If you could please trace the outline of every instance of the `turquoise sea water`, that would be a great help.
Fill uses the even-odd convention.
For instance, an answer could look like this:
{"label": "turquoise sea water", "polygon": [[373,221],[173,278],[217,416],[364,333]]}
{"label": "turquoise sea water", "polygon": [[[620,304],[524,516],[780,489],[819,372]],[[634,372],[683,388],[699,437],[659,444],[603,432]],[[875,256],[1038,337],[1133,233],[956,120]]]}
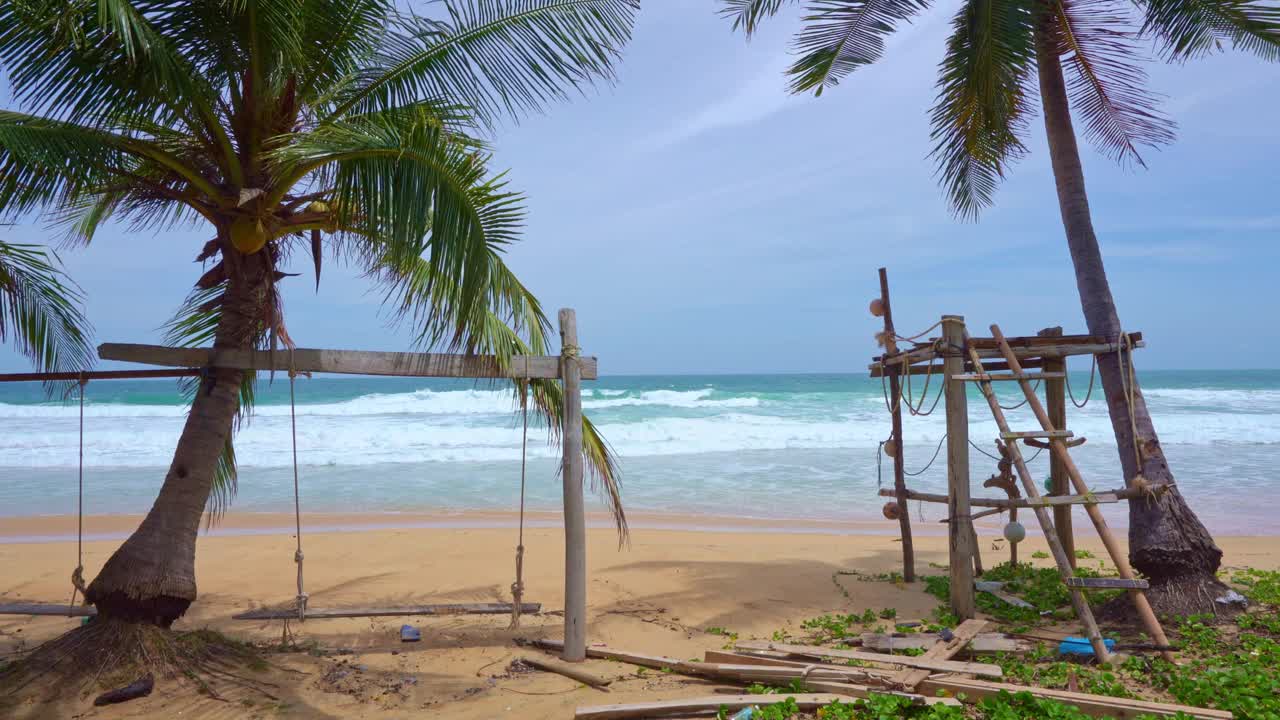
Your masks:
{"label": "turquoise sea water", "polygon": [[[879,478],[875,452],[889,425],[880,381],[854,375],[611,376],[586,385],[583,408],[602,430],[621,460],[625,504],[629,510],[764,518],[869,519],[880,517]],[[517,506],[521,429],[510,389],[440,380],[318,377],[298,380],[298,434],[304,507],[309,511],[380,512],[455,509],[509,510]],[[1280,489],[1280,371],[1149,371],[1141,376],[1150,408],[1181,487],[1203,519],[1217,532],[1280,532],[1280,523],[1265,502],[1240,508],[1239,498],[1268,498]],[[186,409],[173,381],[101,381],[89,385],[86,409],[86,502],[91,513],[138,513],[147,510],[167,467]],[[75,402],[48,402],[37,385],[0,385],[0,516],[74,513],[78,416]],[[280,376],[272,386],[262,382],[256,414],[236,439],[242,474],[235,510],[288,511],[292,502],[287,381]],[[1069,407],[1071,429],[1090,440],[1074,453],[1095,490],[1119,487],[1118,462],[1104,405],[1096,396],[1083,411]],[[557,449],[549,446],[541,427],[530,430],[530,507],[558,509]],[[927,465],[944,433],[942,412],[906,419],[906,468],[913,472]],[[971,440],[990,451],[997,430],[977,397],[970,405]],[[944,492],[945,478],[941,460],[909,481],[918,490]],[[971,459],[975,495],[996,464],[973,449]],[[1037,428],[1025,409],[1009,413],[1014,428]],[[1081,397],[1088,385],[1088,373],[1072,373],[1073,390]],[[1037,475],[1048,472],[1046,455],[1030,463]],[[936,507],[920,509],[929,521],[941,517]],[[1107,513],[1120,525],[1125,518],[1115,505]],[[928,387],[927,410],[939,385]],[[1020,398],[1005,388],[1006,405]]]}

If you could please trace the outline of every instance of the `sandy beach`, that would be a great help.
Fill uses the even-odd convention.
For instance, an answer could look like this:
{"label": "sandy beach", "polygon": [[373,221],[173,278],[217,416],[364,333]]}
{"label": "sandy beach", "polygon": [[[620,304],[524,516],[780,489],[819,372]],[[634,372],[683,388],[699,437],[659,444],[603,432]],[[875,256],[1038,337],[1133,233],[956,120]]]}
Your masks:
{"label": "sandy beach", "polygon": [[[674,698],[711,692],[706,682],[590,659],[585,668],[617,680],[606,694],[552,674],[508,675],[506,668],[515,657],[535,651],[515,647],[515,636],[557,638],[561,631],[563,539],[560,529],[536,527],[526,531],[526,599],[543,603],[544,614],[525,617],[520,631],[507,629],[507,617],[471,616],[409,619],[422,629],[422,643],[399,643],[400,618],[291,622],[298,641],[345,653],[318,657],[300,653],[273,655],[269,678],[280,701],[246,697],[231,703],[167,691],[163,683],[152,697],[113,708],[94,708],[82,699],[48,717],[137,718],[155,716],[205,718],[240,717],[359,718],[443,717],[464,719],[570,717],[576,705]],[[589,640],[641,652],[689,658],[723,646],[726,638],[704,631],[717,627],[748,637],[768,638],[775,630],[798,631],[801,621],[820,614],[895,607],[900,618],[928,617],[937,603],[917,585],[906,587],[837,572],[884,573],[899,567],[899,544],[891,534],[790,532],[648,529],[639,521],[629,545],[619,549],[615,533],[602,527],[589,530]],[[498,514],[454,517],[455,526],[360,529],[376,523],[363,516],[307,517],[307,526],[343,526],[348,532],[304,532],[307,588],[314,608],[510,600],[515,537],[510,528],[474,527],[511,520]],[[197,561],[200,596],[179,627],[209,627],[240,638],[267,641],[280,639],[282,622],[232,621],[230,615],[256,606],[290,604],[294,592],[293,535],[231,534],[253,528],[255,516],[227,516],[223,533],[200,538]],[[0,596],[5,600],[65,600],[75,555],[75,542],[0,543]],[[75,621],[59,618],[0,617],[0,651],[7,655],[71,629]],[[1225,565],[1273,569],[1280,565],[1280,537],[1220,537]],[[5,535],[58,535],[68,531],[65,517],[4,521]],[[941,574],[947,556],[944,536],[917,539],[918,566],[924,574]],[[85,546],[86,575],[92,577],[118,541],[89,541]],[[90,518],[89,528],[103,533],[126,529],[135,517]],[[981,548],[994,561],[1007,555],[985,537]],[[1101,554],[1101,548],[1088,533],[1081,532],[1079,546]],[[1021,546],[1027,557],[1043,544],[1037,537]]]}

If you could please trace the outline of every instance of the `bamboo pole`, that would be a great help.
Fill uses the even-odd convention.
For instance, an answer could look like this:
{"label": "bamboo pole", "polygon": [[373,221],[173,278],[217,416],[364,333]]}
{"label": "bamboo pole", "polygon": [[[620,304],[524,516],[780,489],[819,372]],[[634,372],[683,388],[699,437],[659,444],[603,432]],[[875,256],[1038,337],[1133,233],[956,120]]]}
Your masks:
{"label": "bamboo pole", "polygon": [[976,611],[974,581],[976,534],[971,517],[970,494],[967,398],[966,383],[951,378],[964,372],[965,327],[963,317],[945,314],[942,318],[946,412],[948,477],[948,516],[953,521],[948,525],[949,533],[950,601],[953,612],[962,620],[973,618]]}
{"label": "bamboo pole", "polygon": [[[1106,648],[1095,620],[1083,592],[1075,588],[1069,588],[1069,595],[1074,611],[1082,623],[1099,662],[1108,663],[1112,657]],[[1041,506],[1034,506],[1034,511],[1064,583],[1073,576],[1073,569],[1058,538],[1048,510]],[[1039,500],[1041,495],[1023,457],[1018,443],[1014,440],[1007,445],[1028,500]],[[997,425],[1002,432],[1007,432],[1009,428],[998,399],[991,387],[990,382],[981,382],[979,387],[990,408]],[[982,364],[977,352],[972,346],[967,346],[969,356],[980,373]],[[1035,396],[1031,392],[1029,403],[1034,401]],[[1030,388],[1024,381],[1023,388]]]}
{"label": "bamboo pole", "polygon": [[[1092,504],[1086,504],[1085,509],[1122,579],[1134,579],[1135,575],[1129,563],[1127,554],[1120,546],[1098,507]],[[1143,590],[1128,590],[1140,618],[1156,645],[1166,647],[1170,644]],[[1073,460],[1068,449],[1061,439],[1053,438],[1051,442],[1053,454],[1060,460],[1077,492],[1085,494],[1089,489]],[[1028,405],[1046,431],[1055,429],[1046,411],[1035,394],[1029,382],[1025,379],[1018,381],[1027,397]],[[1016,356],[1003,342],[1001,349],[1014,372],[1021,372]],[[991,329],[996,340],[1004,340],[999,326],[992,324]],[[1170,663],[1175,660],[1174,653],[1166,650],[1161,653]]]}
{"label": "bamboo pole", "polygon": [[[914,561],[914,550],[906,492],[905,473],[903,455],[904,451],[899,376],[896,371],[890,371],[888,383],[891,400],[891,437],[896,450],[893,456],[894,478],[894,486],[896,494],[901,538],[903,561],[903,574],[905,582],[915,582]],[[886,268],[879,268],[879,276],[884,326],[884,343],[886,353],[896,353],[895,331],[892,316]]]}
{"label": "bamboo pole", "polygon": [[560,309],[558,317],[561,335],[561,374],[563,385],[562,452],[563,507],[565,534],[565,600],[563,661],[580,662],[586,658],[586,534],[583,490],[582,413],[580,387],[579,348],[575,312],[571,309]]}
{"label": "bamboo pole", "polygon": [[[1067,430],[1067,420],[1065,382],[1063,379],[1046,379],[1044,384],[1049,419],[1055,429]],[[1071,510],[1070,506],[1061,506],[1054,509],[1055,530],[1074,569],[1077,561],[1074,552],[1074,541]],[[1066,495],[1070,493],[1070,481],[1063,463],[1056,453],[1050,453],[1050,471],[1052,494],[1057,495]],[[1065,359],[1049,359],[1045,361],[1045,370],[1066,371]]]}

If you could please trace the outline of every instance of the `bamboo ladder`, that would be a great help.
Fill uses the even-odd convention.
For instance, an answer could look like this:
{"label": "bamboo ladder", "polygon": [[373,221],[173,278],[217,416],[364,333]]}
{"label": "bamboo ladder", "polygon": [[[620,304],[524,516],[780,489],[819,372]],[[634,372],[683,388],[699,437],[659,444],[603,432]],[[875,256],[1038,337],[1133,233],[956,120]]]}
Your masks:
{"label": "bamboo ladder", "polygon": [[[1146,629],[1158,647],[1168,648],[1168,640],[1143,591],[1148,586],[1147,582],[1136,578],[1125,554],[1108,526],[1069,452],[1070,431],[1055,429],[1030,382],[1038,376],[1025,372],[997,324],[990,328],[1010,371],[1009,375],[993,375],[986,373],[976,348],[970,343],[967,330],[964,335],[965,346],[975,373],[964,378],[976,381],[989,405],[1033,508],[1064,582],[1068,588],[1074,610],[1084,626],[1089,640],[1100,662],[1112,661],[1082,590],[1089,588],[1123,588],[1127,590]],[[1078,496],[1095,527],[1120,575],[1120,579],[1108,578],[1078,578],[1057,534],[1045,503],[1039,503],[1041,496],[1022,455],[1018,441],[1025,441],[1030,438],[1043,438],[1066,470]],[[990,383],[994,380],[1016,380],[1041,426],[1042,431],[1012,432]],[[1169,661],[1175,660],[1172,652],[1163,648],[1162,655]]]}

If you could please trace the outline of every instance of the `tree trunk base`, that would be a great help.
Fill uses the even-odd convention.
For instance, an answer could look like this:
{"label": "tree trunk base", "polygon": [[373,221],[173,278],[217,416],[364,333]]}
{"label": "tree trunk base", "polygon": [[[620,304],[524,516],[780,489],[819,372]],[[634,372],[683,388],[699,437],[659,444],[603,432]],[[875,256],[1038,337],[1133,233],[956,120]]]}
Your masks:
{"label": "tree trunk base", "polygon": [[[1183,574],[1162,583],[1153,582],[1145,593],[1157,616],[1166,620],[1173,620],[1196,614],[1210,614],[1225,619],[1233,617],[1240,612],[1240,607],[1218,603],[1216,599],[1226,594],[1230,589],[1211,573],[1196,572]],[[1097,614],[1100,620],[1130,624],[1140,622],[1132,601],[1126,592],[1109,601],[1099,608]]]}
{"label": "tree trunk base", "polygon": [[255,648],[208,630],[178,632],[150,623],[101,616],[33,649],[28,655],[0,668],[0,717],[69,717],[83,711],[97,693],[127,685],[149,674],[156,676],[156,685],[193,686],[197,693],[216,699],[224,699],[218,691],[230,688],[277,700],[267,689],[276,687],[268,682],[241,674],[242,670],[260,671],[268,667]]}

